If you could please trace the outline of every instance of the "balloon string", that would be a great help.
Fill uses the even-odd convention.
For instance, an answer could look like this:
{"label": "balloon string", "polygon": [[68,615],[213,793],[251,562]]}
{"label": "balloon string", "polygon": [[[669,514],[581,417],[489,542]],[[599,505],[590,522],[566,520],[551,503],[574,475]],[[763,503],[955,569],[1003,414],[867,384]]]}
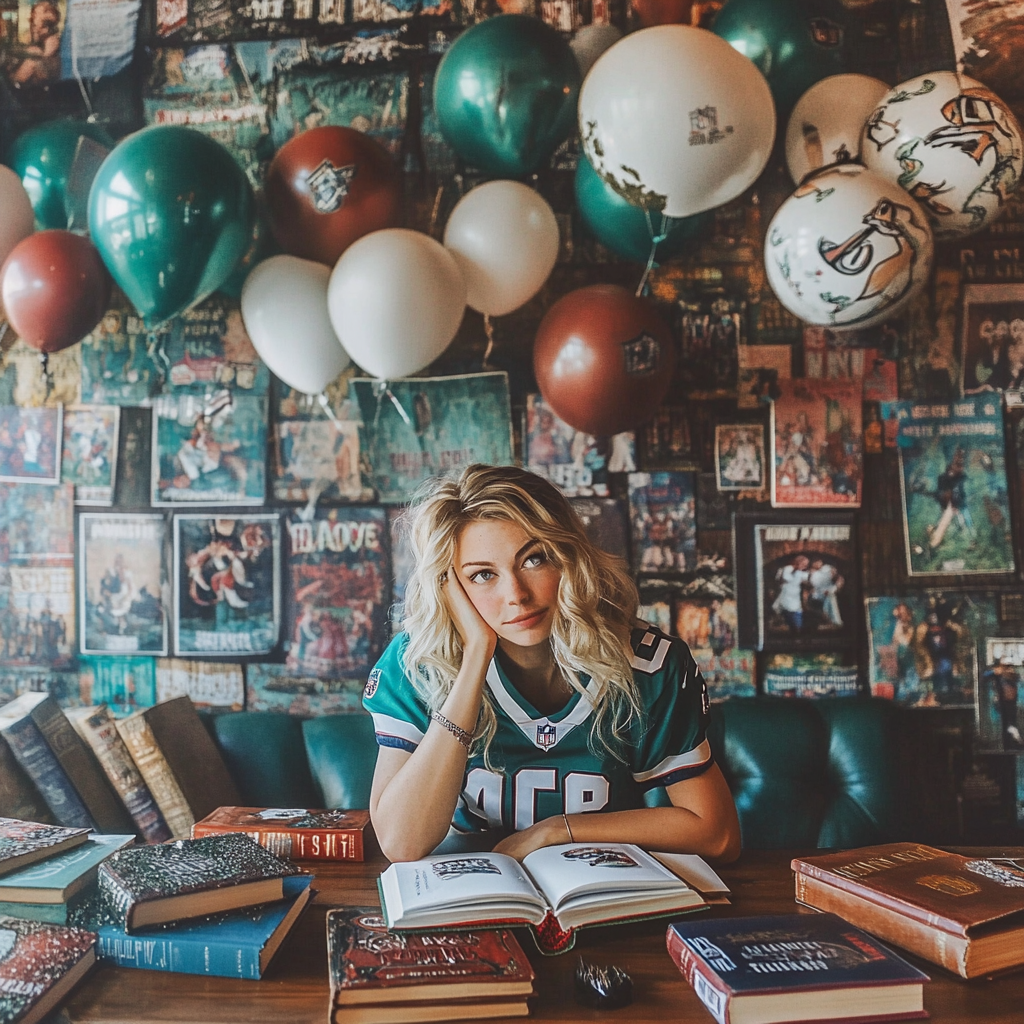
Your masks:
{"label": "balloon string", "polygon": [[432,207],[428,231],[428,235],[434,237],[439,217],[441,204],[445,188],[442,184],[437,190]]}
{"label": "balloon string", "polygon": [[71,26],[71,64],[73,73],[81,93],[88,112],[88,119],[93,119],[95,115],[87,89],[78,69],[78,27],[77,22],[72,21]]}
{"label": "balloon string", "polygon": [[335,414],[331,406],[329,398],[325,392],[321,392],[316,398],[316,400],[322,408],[329,419],[340,434],[344,431],[341,423]]}
{"label": "balloon string", "polygon": [[651,250],[643,273],[635,293],[635,297],[640,297],[644,292],[651,272],[656,265],[655,260],[658,245],[667,238],[669,229],[666,222],[671,219],[661,213],[661,230],[657,235],[654,230],[649,209],[645,207],[644,214],[651,240]]}
{"label": "balloon string", "polygon": [[2,347],[3,340],[6,336],[9,326],[9,322],[5,318],[0,325],[0,347]]}
{"label": "balloon string", "polygon": [[490,315],[485,313],[483,317],[484,328],[487,340],[487,344],[482,363],[482,369],[488,370],[493,368],[490,362],[495,343],[495,337]]}
{"label": "balloon string", "polygon": [[45,388],[44,403],[49,401],[51,395],[54,389],[55,384],[49,363],[49,356],[47,352],[42,352],[39,357]]}
{"label": "balloon string", "polygon": [[377,387],[377,405],[374,420],[374,430],[378,426],[382,403],[385,397],[389,398],[399,413],[406,425],[412,427],[412,422],[408,414],[388,385],[387,381],[379,381]]}
{"label": "balloon string", "polygon": [[169,378],[170,362],[164,347],[162,335],[152,330],[147,333],[147,353],[150,359],[165,382]]}

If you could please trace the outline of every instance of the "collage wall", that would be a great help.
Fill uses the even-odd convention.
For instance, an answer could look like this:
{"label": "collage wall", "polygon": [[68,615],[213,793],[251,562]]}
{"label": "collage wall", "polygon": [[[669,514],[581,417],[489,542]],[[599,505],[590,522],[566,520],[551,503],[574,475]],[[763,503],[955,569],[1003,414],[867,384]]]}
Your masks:
{"label": "collage wall", "polygon": [[[933,795],[920,801],[943,836],[995,835],[1024,823],[1024,195],[981,235],[938,246],[933,277],[905,315],[872,329],[841,332],[802,324],[782,307],[767,284],[762,253],[767,222],[792,188],[780,144],[762,177],[738,200],[696,218],[684,254],[651,270],[645,288],[673,328],[679,367],[668,397],[635,432],[594,439],[562,423],[539,393],[532,369],[532,341],[543,312],[570,289],[604,281],[636,288],[644,267],[616,256],[591,236],[573,202],[579,147],[572,138],[530,183],[548,199],[560,222],[560,262],[542,292],[519,311],[488,323],[470,310],[452,347],[421,376],[380,385],[350,367],[318,401],[285,388],[256,357],[237,300],[244,270],[210,299],[152,332],[119,293],[91,335],[41,368],[37,353],[5,330],[0,369],[0,698],[47,688],[66,706],[106,702],[117,715],[184,692],[211,710],[266,710],[305,716],[358,709],[363,680],[399,623],[410,559],[401,512],[423,480],[477,462],[523,465],[548,477],[570,497],[596,542],[627,559],[638,578],[642,616],[689,642],[716,698],[876,695],[904,706],[908,768]],[[461,162],[442,138],[430,101],[438,60],[468,23],[510,10],[540,17],[568,36],[584,23],[641,24],[644,9],[596,0],[389,2],[382,0],[109,0],[107,11],[138,29],[114,39],[89,22],[91,65],[63,61],[64,44],[35,37],[87,14],[72,0],[7,0],[0,7],[0,137],[5,155],[20,131],[52,118],[92,116],[116,139],[146,124],[191,125],[227,146],[258,191],[273,153],[297,133],[321,125],[350,125],[381,141],[404,171],[404,224],[438,237],[456,200],[485,178]],[[847,68],[893,82],[954,65],[983,80],[1024,115],[1024,80],[998,59],[1024,36],[1024,13],[1004,19],[1008,50],[976,38],[971,2],[933,0],[843,4],[858,21]],[[694,5],[693,19],[714,17],[715,3]],[[265,227],[253,259],[274,251]]]}

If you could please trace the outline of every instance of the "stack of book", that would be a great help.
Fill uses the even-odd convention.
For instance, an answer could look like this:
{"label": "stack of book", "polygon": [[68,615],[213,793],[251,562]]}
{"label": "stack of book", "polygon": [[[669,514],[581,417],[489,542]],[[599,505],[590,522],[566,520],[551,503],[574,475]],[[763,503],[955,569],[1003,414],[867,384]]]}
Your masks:
{"label": "stack of book", "polygon": [[139,711],[123,719],[114,719],[106,705],[63,711],[48,694],[30,691],[0,708],[0,814],[118,834],[135,833],[151,844],[189,836],[192,825],[222,805],[240,804],[240,795],[217,748],[187,695]]}
{"label": "stack of book", "polygon": [[[92,848],[88,830],[0,817],[0,927],[0,1020],[31,1024],[44,1018],[86,973],[96,958],[96,933],[46,922],[45,914],[52,911],[54,921],[63,921],[68,898],[88,883],[90,873],[95,874],[97,862],[115,850],[114,842]],[[129,842],[133,836],[108,838]]]}
{"label": "stack of book", "polygon": [[342,908],[329,911],[327,919],[328,958],[331,990],[331,1021],[337,1024],[407,1024],[424,1021],[445,1021],[529,1015],[527,999],[533,992],[534,971],[512,932],[502,929],[485,929],[428,935],[401,935],[388,931],[377,908]]}
{"label": "stack of book", "polygon": [[1024,966],[1024,870],[1013,861],[963,856],[915,843],[897,843],[793,860],[796,900],[816,909],[832,912],[884,939],[968,979]]}
{"label": "stack of book", "polygon": [[115,853],[99,867],[97,896],[87,922],[99,934],[99,957],[120,966],[184,973],[259,979],[311,896],[311,878],[243,834],[235,833],[158,845],[138,846]]}

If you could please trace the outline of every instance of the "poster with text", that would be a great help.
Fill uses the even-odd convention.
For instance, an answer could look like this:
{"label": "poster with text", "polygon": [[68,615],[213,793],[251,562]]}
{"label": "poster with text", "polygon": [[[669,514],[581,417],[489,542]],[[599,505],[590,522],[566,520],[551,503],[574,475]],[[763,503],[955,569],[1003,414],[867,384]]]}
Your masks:
{"label": "poster with text", "polygon": [[177,655],[204,656],[258,655],[270,653],[277,644],[280,624],[280,523],[277,514],[267,513],[236,516],[182,515],[174,516],[174,650]]}

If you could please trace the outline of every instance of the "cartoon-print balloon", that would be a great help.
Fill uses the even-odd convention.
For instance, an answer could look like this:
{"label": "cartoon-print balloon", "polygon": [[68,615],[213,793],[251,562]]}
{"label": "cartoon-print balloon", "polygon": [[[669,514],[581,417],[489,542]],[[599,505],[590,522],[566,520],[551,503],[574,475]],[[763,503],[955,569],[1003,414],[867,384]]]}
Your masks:
{"label": "cartoon-print balloon", "polygon": [[868,167],[904,188],[926,208],[938,239],[961,238],[981,230],[999,214],[1009,194],[1016,188],[1024,169],[1024,142],[1020,126],[1006,104],[981,83],[950,71],[938,71],[907,81],[890,90],[866,122],[861,145],[861,161]]}
{"label": "cartoon-print balloon", "polygon": [[764,248],[768,280],[783,306],[808,323],[836,328],[862,328],[882,322],[898,312],[926,282],[932,261],[934,247],[931,229],[922,207],[898,186],[858,165],[844,163],[808,179],[784,202],[770,224]]}

